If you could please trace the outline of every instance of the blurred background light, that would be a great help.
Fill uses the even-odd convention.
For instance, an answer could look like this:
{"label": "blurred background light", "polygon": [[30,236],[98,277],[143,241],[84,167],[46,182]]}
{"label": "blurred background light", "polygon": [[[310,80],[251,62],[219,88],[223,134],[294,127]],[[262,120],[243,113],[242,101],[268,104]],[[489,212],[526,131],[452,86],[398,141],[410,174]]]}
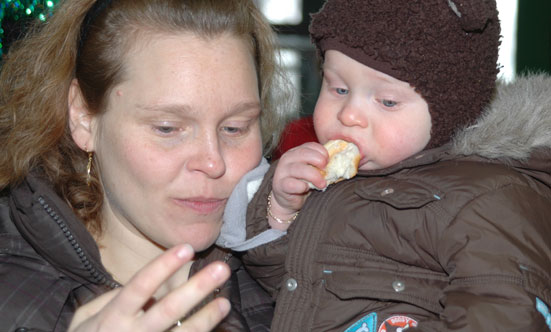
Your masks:
{"label": "blurred background light", "polygon": [[296,25],[301,23],[303,19],[302,10],[302,0],[257,0],[257,4],[266,17],[269,19],[272,24],[281,25]]}
{"label": "blurred background light", "polygon": [[502,66],[499,76],[502,79],[506,81],[510,81],[515,78],[516,68],[516,49],[517,45],[516,41],[517,35],[517,24],[518,8],[517,1],[507,0],[497,0],[497,4],[501,26],[501,31],[502,37],[499,54],[499,62]]}

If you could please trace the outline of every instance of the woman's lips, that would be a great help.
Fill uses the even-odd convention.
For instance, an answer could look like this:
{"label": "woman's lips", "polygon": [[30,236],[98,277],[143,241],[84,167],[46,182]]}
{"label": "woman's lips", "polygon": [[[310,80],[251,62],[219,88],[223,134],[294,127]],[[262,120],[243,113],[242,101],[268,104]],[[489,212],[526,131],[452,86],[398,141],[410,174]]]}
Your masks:
{"label": "woman's lips", "polygon": [[224,207],[228,199],[203,198],[188,198],[186,199],[175,199],[176,203],[181,206],[188,208],[194,211],[199,214],[209,214],[219,210],[219,209]]}

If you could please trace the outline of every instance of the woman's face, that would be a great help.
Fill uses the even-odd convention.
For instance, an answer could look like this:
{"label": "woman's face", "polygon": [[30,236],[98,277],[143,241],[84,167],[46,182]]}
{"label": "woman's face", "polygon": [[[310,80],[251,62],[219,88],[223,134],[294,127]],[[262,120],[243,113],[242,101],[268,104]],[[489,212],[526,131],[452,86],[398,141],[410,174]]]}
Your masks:
{"label": "woman's face", "polygon": [[232,190],[243,175],[260,163],[262,148],[259,118],[261,109],[255,65],[247,44],[236,37],[225,35],[211,39],[203,39],[190,34],[176,35],[159,35],[141,42],[130,52],[125,61],[125,81],[114,88],[109,97],[106,112],[92,122],[95,155],[105,193],[104,218],[107,223],[119,223],[126,229],[162,247],[168,247],[184,242],[191,244],[196,251],[206,249],[215,241],[221,227],[223,211]]}

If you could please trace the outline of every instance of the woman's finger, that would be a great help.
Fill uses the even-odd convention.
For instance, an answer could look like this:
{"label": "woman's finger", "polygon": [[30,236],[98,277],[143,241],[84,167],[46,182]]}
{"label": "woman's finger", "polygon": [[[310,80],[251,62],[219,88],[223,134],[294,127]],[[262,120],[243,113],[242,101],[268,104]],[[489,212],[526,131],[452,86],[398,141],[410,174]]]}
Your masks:
{"label": "woman's finger", "polygon": [[182,323],[180,327],[171,330],[175,332],[192,331],[210,331],[219,324],[230,311],[230,304],[228,300],[224,298],[218,298],[208,304],[195,314],[184,321]]}
{"label": "woman's finger", "polygon": [[99,296],[91,301],[80,307],[78,309],[72,319],[68,331],[72,331],[78,326],[85,321],[95,315],[103,309],[122,289],[118,288],[113,290]]}
{"label": "woman's finger", "polygon": [[[224,283],[230,277],[230,270],[228,265],[222,262],[214,262],[204,268],[191,278],[183,285],[169,293],[159,300],[141,317],[142,325],[146,327],[145,330],[159,330],[167,329],[189,312],[207,296]],[[208,319],[215,320],[226,315],[215,306],[210,305],[208,311],[212,316]],[[221,301],[217,300],[213,302],[219,303]]]}
{"label": "woman's finger", "polygon": [[161,285],[181,267],[192,259],[194,254],[192,247],[186,244],[176,246],[168,250],[155,259],[135,274],[112,301],[108,305],[110,310],[124,316],[134,316],[139,313]]}

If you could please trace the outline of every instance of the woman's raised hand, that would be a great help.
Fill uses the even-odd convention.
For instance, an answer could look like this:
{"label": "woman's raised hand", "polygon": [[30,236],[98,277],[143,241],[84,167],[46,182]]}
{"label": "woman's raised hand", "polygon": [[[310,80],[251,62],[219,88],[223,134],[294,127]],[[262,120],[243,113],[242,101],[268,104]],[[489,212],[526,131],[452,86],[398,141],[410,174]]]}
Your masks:
{"label": "woman's raised hand", "polygon": [[172,275],[186,263],[190,261],[194,254],[193,249],[188,245],[179,245],[168,250],[143,268],[123,287],[111,291],[91,301],[77,310],[69,328],[69,332],[110,331],[122,332],[127,331],[137,332],[142,331],[152,332],[161,331],[210,331],[227,315],[230,309],[230,304],[227,299],[220,297],[209,303],[196,313],[181,322],[180,326],[174,325],[189,312],[203,299],[226,281],[230,275],[230,268],[222,262],[214,262],[207,266],[191,278],[184,284],[159,299],[145,311],[143,309],[151,300],[157,289]]}

